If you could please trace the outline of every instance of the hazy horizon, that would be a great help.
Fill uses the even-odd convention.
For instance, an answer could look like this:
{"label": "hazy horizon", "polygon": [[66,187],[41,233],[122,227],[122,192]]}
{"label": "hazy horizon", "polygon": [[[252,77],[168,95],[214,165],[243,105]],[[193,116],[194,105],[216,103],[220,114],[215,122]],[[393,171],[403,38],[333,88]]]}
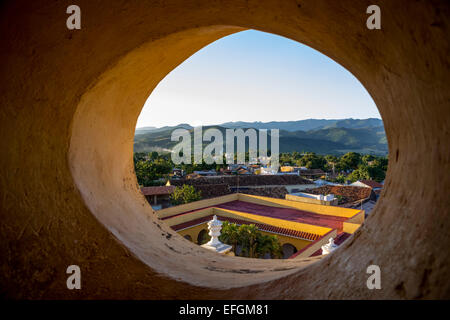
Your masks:
{"label": "hazy horizon", "polygon": [[329,120],[353,118],[358,119],[376,118],[381,119],[378,109],[365,88],[349,71],[326,56],[307,46],[280,36],[252,30],[248,30],[225,37],[216,41],[197,52],[168,74],[155,88],[146,102],[137,122],[136,128],[174,126],[184,122],[193,126],[204,125],[215,125],[228,122],[238,121],[249,122],[294,121],[312,119],[325,119]]}
{"label": "hazy horizon", "polygon": [[234,121],[230,121],[219,123],[203,124],[193,125],[189,123],[185,122],[180,122],[175,124],[159,126],[150,126],[136,127],[136,129],[142,129],[147,127],[160,128],[168,126],[166,127],[172,127],[184,124],[187,124],[193,126],[193,127],[198,126],[206,126],[217,125],[221,125],[225,123],[229,123],[234,122],[232,123],[245,122],[258,123],[279,122],[292,122],[308,120],[331,120],[329,121],[338,120],[348,120],[346,119],[361,120],[374,119],[383,120],[380,118],[371,117],[369,118],[335,118],[331,119],[323,118],[310,118],[306,119],[290,120],[284,120],[262,121],[254,120],[256,121],[244,121],[238,120]]}

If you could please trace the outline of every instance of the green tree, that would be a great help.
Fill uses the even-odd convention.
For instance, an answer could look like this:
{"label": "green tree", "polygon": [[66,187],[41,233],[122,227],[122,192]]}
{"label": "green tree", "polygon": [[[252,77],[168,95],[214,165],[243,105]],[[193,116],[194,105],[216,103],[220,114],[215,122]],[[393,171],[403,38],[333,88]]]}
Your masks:
{"label": "green tree", "polygon": [[187,185],[186,184],[181,187],[176,187],[174,191],[170,197],[171,201],[171,203],[175,205],[184,204],[200,200],[201,198],[201,191],[196,191],[194,187],[195,186]]}
{"label": "green tree", "polygon": [[338,162],[338,158],[335,156],[331,155],[327,155],[324,157],[327,162],[330,163],[336,163]]}
{"label": "green tree", "polygon": [[236,254],[237,245],[241,247],[241,251],[240,255],[245,257],[258,258],[262,257],[268,253],[273,257],[278,258],[282,258],[282,247],[277,237],[270,235],[263,235],[254,224],[237,226],[236,224],[230,224],[229,222],[225,221],[222,226],[221,235],[218,239],[221,241],[232,246],[232,250]]}
{"label": "green tree", "polygon": [[353,182],[360,180],[374,180],[378,182],[384,181],[385,177],[385,171],[380,168],[379,166],[375,165],[369,166],[364,164],[362,165],[361,165],[348,176],[347,179],[352,181]]}
{"label": "green tree", "polygon": [[168,160],[159,158],[157,159],[156,159],[151,163],[151,167],[155,175],[159,177],[165,174],[167,174],[171,172],[172,170],[172,166],[170,162]]}
{"label": "green tree", "polygon": [[375,156],[368,154],[367,154],[363,156],[362,157],[361,159],[364,164],[368,165],[369,162],[375,160],[376,158]]}
{"label": "green tree", "polygon": [[256,252],[257,257],[263,257],[268,253],[273,257],[277,258],[281,258],[283,256],[282,252],[282,248],[280,243],[278,239],[275,235],[264,235],[260,234],[257,239],[257,243]]}
{"label": "green tree", "polygon": [[383,181],[385,178],[385,171],[383,171],[380,167],[376,166],[369,166],[368,169],[368,171],[370,178],[371,179],[376,181],[379,182]]}
{"label": "green tree", "polygon": [[150,163],[144,160],[138,160],[135,164],[135,171],[138,182],[138,184],[144,186],[148,186],[152,185],[153,181],[157,178],[152,169]]}
{"label": "green tree", "polygon": [[301,166],[303,166],[309,169],[320,169],[325,170],[325,165],[326,167],[327,162],[324,157],[311,152],[306,154],[296,162]]}
{"label": "green tree", "polygon": [[352,173],[348,175],[346,179],[352,181],[350,182],[354,182],[360,180],[368,180],[372,179],[370,177],[368,166],[364,165],[360,165],[357,169],[355,169]]}
{"label": "green tree", "polygon": [[142,152],[135,152],[133,155],[133,159],[135,164],[139,161],[145,161],[146,159],[146,153]]}
{"label": "green tree", "polygon": [[149,154],[150,158],[150,159],[154,160],[158,158],[159,155],[158,152],[154,151]]}
{"label": "green tree", "polygon": [[345,184],[346,177],[344,175],[340,174],[335,178],[335,182],[343,184],[344,182]]}
{"label": "green tree", "polygon": [[301,154],[299,152],[295,151],[292,153],[292,158],[293,160],[297,160],[301,158]]}
{"label": "green tree", "polygon": [[386,172],[388,168],[388,158],[386,157],[379,157],[375,159],[374,162],[373,166],[377,167]]}
{"label": "green tree", "polygon": [[239,228],[240,244],[242,248],[242,253],[251,258],[255,257],[255,255],[257,243],[256,241],[258,237],[258,233],[260,233],[257,228],[254,224],[249,224],[251,225],[241,225]]}
{"label": "green tree", "polygon": [[152,152],[150,153],[134,153],[133,158],[135,171],[136,175],[139,185],[145,186],[160,185],[163,183],[160,180],[168,175],[172,171],[173,165],[171,159],[166,155],[160,155],[156,152]]}
{"label": "green tree", "polygon": [[353,169],[357,169],[361,161],[361,155],[358,153],[354,152],[350,152],[345,154],[340,158],[340,164],[343,169],[344,170]]}
{"label": "green tree", "polygon": [[224,243],[228,244],[232,246],[232,251],[236,253],[236,248],[240,239],[239,236],[239,227],[235,224],[237,223],[229,223],[228,221],[224,221],[222,225],[221,234],[219,238],[220,241]]}
{"label": "green tree", "polygon": [[293,162],[293,158],[290,153],[281,153],[279,157],[279,163],[282,165],[291,165]]}

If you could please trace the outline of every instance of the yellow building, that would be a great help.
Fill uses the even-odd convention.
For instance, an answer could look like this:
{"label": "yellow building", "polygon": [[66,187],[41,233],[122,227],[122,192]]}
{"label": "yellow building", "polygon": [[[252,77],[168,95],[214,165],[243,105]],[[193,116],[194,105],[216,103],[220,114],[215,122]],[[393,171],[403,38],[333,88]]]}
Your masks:
{"label": "yellow building", "polygon": [[281,166],[280,169],[281,172],[294,172],[294,167],[290,166]]}
{"label": "yellow building", "polygon": [[237,225],[248,224],[254,224],[264,234],[276,235],[282,245],[285,258],[292,255],[303,257],[318,254],[321,246],[331,238],[335,239],[337,244],[343,241],[364,222],[364,211],[360,210],[300,202],[288,200],[242,194],[231,194],[225,196],[198,201],[157,211],[158,217],[168,223],[171,228],[190,241],[200,244],[207,233],[207,223],[215,215],[222,221],[228,221]]}

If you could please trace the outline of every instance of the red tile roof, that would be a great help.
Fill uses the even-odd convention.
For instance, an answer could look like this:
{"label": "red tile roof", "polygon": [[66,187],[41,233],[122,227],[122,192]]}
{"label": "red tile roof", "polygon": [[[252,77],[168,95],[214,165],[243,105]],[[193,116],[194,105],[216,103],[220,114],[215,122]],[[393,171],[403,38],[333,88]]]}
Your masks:
{"label": "red tile roof", "polygon": [[277,185],[293,185],[310,184],[311,182],[297,175],[238,175],[236,176],[223,176],[205,177],[201,177],[194,179],[184,179],[170,180],[170,184],[176,186],[180,186],[184,184],[194,185],[215,184],[225,184],[231,186],[254,186]]}
{"label": "red tile roof", "polygon": [[383,185],[373,180],[360,180],[360,182],[372,188],[383,188]]}
{"label": "red tile roof", "polygon": [[340,199],[339,204],[351,203],[359,200],[366,199],[371,197],[372,189],[368,188],[364,188],[355,186],[325,185],[327,186],[316,187],[318,188],[306,189],[301,192],[307,193],[327,195],[328,194],[332,194],[341,196],[341,201]]}
{"label": "red tile roof", "polygon": [[228,185],[218,184],[214,184],[212,185],[193,185],[196,190],[196,191],[200,191],[202,199],[206,199],[211,198],[227,195],[232,193],[229,186]]}
{"label": "red tile roof", "polygon": [[[343,223],[349,218],[327,215],[323,215],[296,209],[273,207],[236,200],[221,204],[212,206],[224,209],[233,210],[263,216],[271,217],[291,221],[316,225],[331,228],[330,232],[337,230],[338,235],[335,239],[335,243],[339,245],[351,235],[342,231]],[[260,230],[302,239],[308,240],[313,242],[289,258],[295,257],[319,240],[328,234],[321,236],[321,235],[273,226],[266,224],[252,222],[240,219],[218,216],[218,220],[226,221],[240,225],[245,224],[254,224]],[[191,220],[171,227],[174,231],[178,231],[187,228],[202,224],[213,219],[213,214],[208,216]],[[192,213],[210,207],[206,207],[185,212],[162,218],[164,220],[178,216]],[[311,255],[312,256],[321,254],[321,248]],[[354,187],[362,190],[363,188]]]}
{"label": "red tile roof", "polygon": [[342,231],[343,224],[349,217],[343,217],[326,215],[295,209],[275,207],[261,205],[237,200],[217,205],[215,207],[231,210],[249,213],[252,214],[285,220],[301,223],[309,224],[326,227]]}
{"label": "red tile roof", "polygon": [[[237,225],[248,224],[246,225],[253,224],[262,231],[270,232],[303,239],[307,240],[314,241],[322,237],[320,235],[311,233],[298,231],[290,229],[283,228],[265,224],[252,222],[240,219],[231,218],[229,217],[217,216],[218,220],[223,221],[227,221],[231,223],[236,223]],[[212,220],[213,214],[208,216],[192,220],[187,222],[172,226],[171,228],[175,231],[177,231],[194,226],[204,223],[204,222]]]}
{"label": "red tile roof", "polygon": [[174,186],[154,186],[152,187],[145,187],[141,188],[141,192],[146,196],[157,195],[164,195],[171,194],[174,192],[175,188]]}
{"label": "red tile roof", "polygon": [[289,193],[284,186],[274,187],[270,186],[256,187],[240,187],[239,189],[236,187],[231,187],[225,184],[205,184],[203,185],[193,185],[196,190],[201,192],[202,199],[206,199],[225,195],[237,192],[241,193],[246,194],[269,197],[283,199],[285,199],[285,195]]}
{"label": "red tile roof", "polygon": [[308,169],[306,170],[300,170],[300,175],[308,176],[325,175],[325,172],[321,169]]}
{"label": "red tile roof", "polygon": [[279,186],[273,187],[267,186],[265,187],[261,187],[243,188],[239,188],[239,193],[247,194],[252,195],[262,196],[281,199],[285,199],[285,195],[289,193],[285,186]]}

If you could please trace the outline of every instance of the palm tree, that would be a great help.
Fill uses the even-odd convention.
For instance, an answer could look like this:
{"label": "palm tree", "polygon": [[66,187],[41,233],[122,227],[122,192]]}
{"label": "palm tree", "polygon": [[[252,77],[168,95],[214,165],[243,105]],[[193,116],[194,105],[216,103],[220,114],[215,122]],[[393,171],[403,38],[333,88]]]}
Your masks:
{"label": "palm tree", "polygon": [[251,258],[255,257],[257,245],[258,245],[257,240],[261,235],[261,234],[258,229],[254,224],[250,224],[247,229],[248,235],[248,239],[249,257]]}
{"label": "palm tree", "polygon": [[255,257],[256,246],[257,244],[257,239],[260,234],[259,230],[257,228],[254,224],[249,224],[251,225],[241,225],[239,228],[239,243],[242,247],[242,253],[251,258]]}
{"label": "palm tree", "polygon": [[279,239],[275,236],[269,235],[263,235],[261,234],[259,238],[258,236],[257,242],[258,244],[256,249],[256,253],[258,257],[263,257],[266,253],[270,253],[271,257],[280,258],[282,257],[282,252],[281,245],[278,240]]}
{"label": "palm tree", "polygon": [[246,256],[252,258],[262,257],[267,253],[271,253],[271,257],[280,258],[282,255],[281,245],[276,236],[268,235],[263,235],[254,224],[237,226],[235,223],[230,224],[228,221],[223,222],[221,236],[218,238],[224,243],[231,245],[233,252],[237,255],[236,249],[239,244],[241,248],[240,256]]}
{"label": "palm tree", "polygon": [[224,243],[228,244],[232,246],[232,251],[236,253],[236,248],[238,244],[239,240],[239,229],[235,222],[230,224],[228,221],[224,221],[222,226],[221,235],[220,234],[219,240]]}

